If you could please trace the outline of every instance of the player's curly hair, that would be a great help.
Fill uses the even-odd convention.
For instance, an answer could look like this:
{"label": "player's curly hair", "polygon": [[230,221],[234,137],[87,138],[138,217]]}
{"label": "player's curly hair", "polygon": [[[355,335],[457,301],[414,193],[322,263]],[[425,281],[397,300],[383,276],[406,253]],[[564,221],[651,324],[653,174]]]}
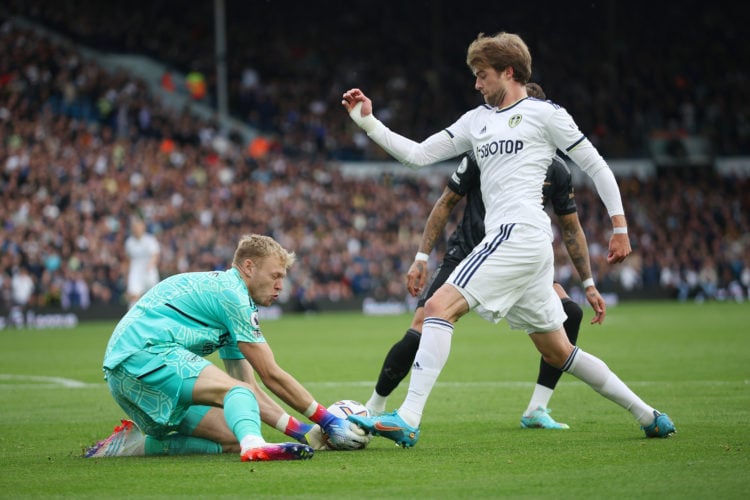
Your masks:
{"label": "player's curly hair", "polygon": [[233,259],[233,265],[238,266],[247,259],[253,260],[253,261],[265,258],[271,255],[275,255],[281,258],[287,270],[296,261],[296,254],[287,250],[271,237],[257,234],[248,234],[242,236],[235,251]]}
{"label": "player's curly hair", "polygon": [[475,73],[478,69],[490,67],[499,72],[509,67],[513,67],[513,78],[520,83],[525,84],[530,80],[532,71],[532,57],[526,44],[518,35],[504,32],[500,32],[490,37],[481,32],[468,48],[466,62],[470,69]]}

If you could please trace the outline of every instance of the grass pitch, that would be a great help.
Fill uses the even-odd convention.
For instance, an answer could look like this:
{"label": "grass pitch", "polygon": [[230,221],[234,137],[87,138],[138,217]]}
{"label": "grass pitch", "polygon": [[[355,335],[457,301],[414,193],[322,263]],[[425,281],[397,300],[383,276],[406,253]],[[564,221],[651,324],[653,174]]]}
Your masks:
{"label": "grass pitch", "polygon": [[[525,334],[509,330],[506,324],[492,325],[470,313],[457,324],[450,358],[426,406],[420,442],[414,449],[400,449],[384,438],[374,438],[367,450],[352,452],[318,452],[312,461],[241,463],[237,455],[103,459],[80,459],[83,448],[108,435],[123,415],[104,386],[100,364],[113,323],[86,323],[74,329],[2,330],[3,348],[0,352],[0,496],[7,498],[52,497],[97,498],[350,498],[746,498],[750,481],[750,326],[750,303],[681,304],[659,303],[626,303],[610,309],[604,326],[586,324],[592,313],[586,310],[578,345],[603,359],[643,399],[672,417],[679,432],[672,439],[646,439],[629,413],[595,393],[570,375],[564,375],[551,402],[554,417],[571,425],[568,431],[523,430],[518,424],[535,382],[539,358]],[[262,325],[279,363],[306,385],[318,400],[328,404],[337,399],[367,400],[386,352],[408,327],[410,316],[374,317],[344,313],[309,316],[289,316]],[[391,397],[391,407],[396,408],[403,399],[409,378]],[[264,425],[266,440],[287,440],[280,432]]]}

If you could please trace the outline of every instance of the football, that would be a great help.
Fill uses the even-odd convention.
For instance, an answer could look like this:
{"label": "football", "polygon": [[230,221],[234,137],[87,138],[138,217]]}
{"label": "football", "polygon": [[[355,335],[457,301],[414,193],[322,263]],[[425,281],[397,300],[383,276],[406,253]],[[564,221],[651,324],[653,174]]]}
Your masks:
{"label": "football", "polygon": [[350,415],[369,416],[369,412],[363,403],[353,400],[340,400],[328,407],[328,411],[337,416],[338,417],[346,419]]}

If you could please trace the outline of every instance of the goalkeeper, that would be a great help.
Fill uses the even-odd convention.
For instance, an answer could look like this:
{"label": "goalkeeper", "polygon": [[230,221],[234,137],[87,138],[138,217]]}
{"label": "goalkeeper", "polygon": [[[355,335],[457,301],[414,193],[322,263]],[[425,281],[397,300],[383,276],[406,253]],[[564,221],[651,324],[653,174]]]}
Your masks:
{"label": "goalkeeper", "polygon": [[[231,269],[224,271],[182,273],[163,280],[137,301],[116,326],[105,352],[103,370],[112,396],[132,420],[123,420],[110,437],[87,449],[85,457],[199,454],[239,452],[242,461],[307,459],[324,446],[321,431],[326,433],[330,444],[337,449],[355,449],[364,447],[370,438],[353,424],[330,413],[292,376],[279,366],[260,329],[257,304],[267,306],[278,299],[287,271],[296,257],[270,237],[252,234],[241,237],[235,252]],[[283,402],[306,416],[317,425],[304,423],[285,413],[255,382],[255,371],[264,385]],[[260,431],[261,418],[297,441],[267,444]],[[225,363],[226,373],[203,357],[218,350]]]}

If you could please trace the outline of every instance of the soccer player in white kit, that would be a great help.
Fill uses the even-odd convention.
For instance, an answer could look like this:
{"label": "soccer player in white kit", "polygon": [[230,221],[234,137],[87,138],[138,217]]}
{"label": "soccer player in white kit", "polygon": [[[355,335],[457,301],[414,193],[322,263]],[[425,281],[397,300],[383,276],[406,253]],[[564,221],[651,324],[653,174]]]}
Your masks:
{"label": "soccer player in white kit", "polygon": [[565,109],[549,101],[528,99],[526,85],[531,76],[531,56],[525,43],[518,35],[502,32],[492,37],[480,34],[467,50],[467,64],[476,78],[475,87],[483,96],[485,103],[465,113],[452,125],[418,143],[391,131],[373,115],[372,102],[360,89],[351,89],[343,94],[342,104],[355,122],[379,145],[401,163],[416,168],[453,158],[469,150],[474,152],[481,172],[480,181],[486,212],[485,220],[486,236],[426,303],[422,337],[412,370],[408,392],[404,401],[397,411],[377,417],[349,417],[368,432],[391,439],[403,447],[413,447],[418,439],[423,410],[429,395],[448,357],[455,321],[474,308],[483,318],[496,322],[505,317],[512,329],[525,329],[546,362],[576,376],[604,396],[630,411],[649,437],[666,437],[676,431],[672,421],[639,398],[599,359],[571,344],[562,327],[566,317],[559,299],[552,287],[554,273],[551,222],[542,205],[542,188],[547,169],[557,149],[564,151],[592,180],[611,218],[613,233],[609,244],[608,263],[622,262],[631,251],[619,188],[611,170]]}
{"label": "soccer player in white kit", "polygon": [[142,295],[159,281],[158,265],[160,253],[160,245],[155,236],[147,232],[145,223],[142,219],[135,218],[131,219],[131,235],[125,240],[125,251],[129,260],[129,268],[127,278],[127,286],[126,293],[129,306],[133,305]]}

